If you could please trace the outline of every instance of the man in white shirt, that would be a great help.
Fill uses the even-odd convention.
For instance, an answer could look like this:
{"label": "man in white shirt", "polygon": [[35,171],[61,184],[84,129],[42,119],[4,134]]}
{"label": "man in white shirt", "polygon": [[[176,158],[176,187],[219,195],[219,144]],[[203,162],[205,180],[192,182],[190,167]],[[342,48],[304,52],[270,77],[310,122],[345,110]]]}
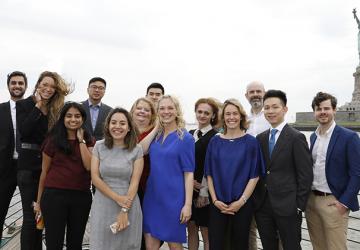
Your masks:
{"label": "man in white shirt", "polygon": [[0,239],[1,243],[2,231],[9,205],[17,185],[17,162],[18,154],[16,149],[17,145],[18,135],[16,128],[16,101],[22,99],[27,88],[27,76],[22,72],[18,71],[14,71],[7,76],[7,84],[10,97],[10,101],[6,102],[0,104],[0,164],[0,229],[1,227]]}
{"label": "man in white shirt", "polygon": [[248,119],[250,122],[249,129],[248,127],[247,133],[254,136],[270,128],[270,124],[269,123],[265,118],[263,110],[263,98],[265,94],[265,91],[264,86],[261,82],[257,81],[253,81],[247,85],[245,97],[246,97],[248,101],[251,106],[250,112],[248,114]]}
{"label": "man in white shirt", "polygon": [[[247,133],[251,135],[256,136],[261,133],[270,128],[270,124],[265,118],[263,110],[263,98],[265,94],[265,89],[263,83],[257,81],[253,81],[248,84],[246,88],[246,92],[245,96],[251,106],[250,112],[248,114],[248,119],[250,123]],[[257,230],[256,226],[255,219],[253,218],[250,229],[249,236],[249,250],[258,250],[257,243],[256,230]]]}
{"label": "man in white shirt", "polygon": [[359,205],[357,197],[360,187],[360,141],[359,137],[355,132],[337,125],[334,120],[336,109],[337,101],[335,97],[327,93],[319,92],[314,98],[312,104],[315,118],[319,124],[318,128],[310,137],[313,162],[313,168],[314,178],[312,184],[312,189],[306,209],[306,218],[310,237],[314,250],[320,250],[325,249],[329,250],[342,249],[346,249],[348,220],[349,210],[355,211],[359,211]]}

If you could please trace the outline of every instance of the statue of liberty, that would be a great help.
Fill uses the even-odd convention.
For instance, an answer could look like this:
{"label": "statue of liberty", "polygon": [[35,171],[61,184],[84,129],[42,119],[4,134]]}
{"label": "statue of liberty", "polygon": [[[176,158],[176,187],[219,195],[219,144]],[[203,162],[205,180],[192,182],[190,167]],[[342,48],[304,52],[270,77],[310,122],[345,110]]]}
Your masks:
{"label": "statue of liberty", "polygon": [[356,9],[353,9],[353,12],[352,12],[354,16],[354,18],[356,21],[358,25],[359,32],[358,33],[358,46],[359,62],[359,68],[360,66],[360,22],[356,14]]}

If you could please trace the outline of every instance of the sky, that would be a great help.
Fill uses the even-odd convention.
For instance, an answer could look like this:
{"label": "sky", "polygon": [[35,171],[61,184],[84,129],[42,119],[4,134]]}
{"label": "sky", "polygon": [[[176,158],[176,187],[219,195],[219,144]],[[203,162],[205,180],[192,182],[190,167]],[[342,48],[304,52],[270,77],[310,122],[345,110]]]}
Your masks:
{"label": "sky", "polygon": [[26,96],[30,95],[41,72],[47,70],[59,72],[76,89],[66,100],[81,101],[87,99],[88,80],[96,75],[105,78],[108,84],[103,102],[112,106],[119,106],[129,109],[137,98],[145,95],[146,87],[154,81],[164,84],[166,94],[176,95],[181,102],[186,121],[190,123],[195,121],[193,106],[197,99],[211,96],[223,101],[229,98],[238,98],[247,111],[250,107],[244,96],[247,84],[254,80],[261,80],[267,89],[280,89],[287,93],[289,110],[287,120],[294,121],[296,112],[311,111],[311,100],[319,90],[335,94],[341,106],[351,100],[354,83],[353,74],[359,64],[357,41],[358,28],[352,13],[353,8],[360,7],[360,2],[351,0],[280,0],[208,1],[199,0],[167,1],[75,0],[52,1],[48,0],[0,0],[0,102],[8,101],[9,97],[6,84],[6,75],[16,69],[27,73],[29,86]]}

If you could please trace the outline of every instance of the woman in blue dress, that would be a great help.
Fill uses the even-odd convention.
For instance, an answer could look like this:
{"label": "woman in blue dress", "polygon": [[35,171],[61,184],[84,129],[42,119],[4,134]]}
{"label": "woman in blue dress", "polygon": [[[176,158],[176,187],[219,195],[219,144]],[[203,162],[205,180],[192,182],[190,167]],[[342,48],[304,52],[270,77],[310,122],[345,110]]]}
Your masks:
{"label": "woman in blue dress", "polygon": [[167,95],[160,100],[158,106],[158,112],[160,124],[141,143],[145,153],[148,152],[150,156],[151,168],[150,174],[147,183],[143,204],[143,218],[144,216],[143,229],[147,249],[159,249],[160,245],[160,240],[167,242],[170,249],[182,249],[182,243],[186,243],[186,222],[191,218],[191,212],[193,185],[193,173],[195,166],[195,151],[194,138],[184,129],[185,123],[183,119],[179,103],[174,97]]}
{"label": "woman in blue dress", "polygon": [[255,137],[245,133],[248,126],[248,123],[244,109],[236,99],[228,99],[224,104],[221,117],[224,128],[224,133],[214,136],[209,143],[207,150],[205,164],[205,175],[207,176],[208,186],[212,202],[210,208],[209,231],[210,250],[216,250],[223,249],[225,244],[225,234],[228,227],[230,228],[231,249],[248,249],[249,231],[251,221],[253,213],[253,206],[251,196],[259,178],[265,171],[264,163],[260,147]]}

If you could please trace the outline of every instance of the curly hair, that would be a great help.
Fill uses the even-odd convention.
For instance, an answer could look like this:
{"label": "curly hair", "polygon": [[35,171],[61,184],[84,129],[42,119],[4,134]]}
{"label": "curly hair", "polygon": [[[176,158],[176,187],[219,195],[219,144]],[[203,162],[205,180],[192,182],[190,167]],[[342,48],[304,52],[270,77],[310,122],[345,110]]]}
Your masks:
{"label": "curly hair", "polygon": [[40,75],[35,86],[33,93],[34,96],[41,82],[45,77],[49,77],[53,79],[55,83],[55,92],[54,94],[47,103],[48,113],[48,129],[50,130],[55,124],[58,119],[61,110],[64,104],[65,96],[72,92],[71,91],[70,85],[57,73],[55,72],[45,71],[40,74]]}

